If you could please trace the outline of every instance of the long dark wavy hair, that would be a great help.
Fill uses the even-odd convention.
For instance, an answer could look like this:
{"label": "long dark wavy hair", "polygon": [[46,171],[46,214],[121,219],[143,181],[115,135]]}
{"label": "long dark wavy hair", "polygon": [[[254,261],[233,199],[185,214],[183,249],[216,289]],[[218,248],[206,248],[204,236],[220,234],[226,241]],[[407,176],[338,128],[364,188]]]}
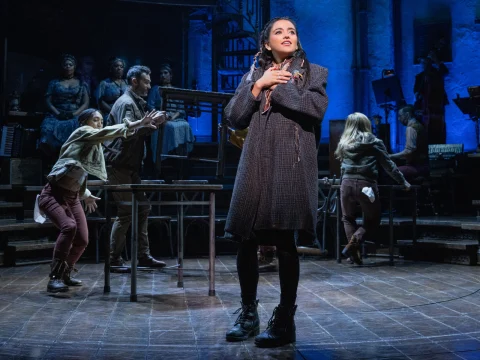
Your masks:
{"label": "long dark wavy hair", "polygon": [[274,24],[280,20],[285,20],[291,22],[296,30],[298,42],[298,49],[292,54],[293,58],[297,59],[302,59],[302,67],[305,68],[305,78],[304,85],[308,83],[310,72],[310,64],[306,56],[306,53],[302,47],[299,35],[297,26],[294,20],[287,16],[283,17],[277,17],[273,18],[267,22],[260,34],[259,39],[259,52],[255,55],[252,66],[252,73],[255,66],[257,60],[260,67],[263,71],[267,70],[272,64],[274,60],[272,52],[266,48],[265,44],[269,42],[270,33]]}

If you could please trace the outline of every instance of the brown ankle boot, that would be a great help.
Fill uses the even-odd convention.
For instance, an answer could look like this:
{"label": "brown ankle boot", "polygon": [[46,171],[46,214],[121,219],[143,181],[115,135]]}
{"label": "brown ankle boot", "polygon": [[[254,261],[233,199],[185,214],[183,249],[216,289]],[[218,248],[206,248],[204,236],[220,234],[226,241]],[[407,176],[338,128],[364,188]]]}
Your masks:
{"label": "brown ankle boot", "polygon": [[360,250],[360,244],[358,240],[355,235],[352,235],[352,236],[349,242],[345,247],[342,253],[345,257],[350,258],[358,265],[362,265],[363,263]]}

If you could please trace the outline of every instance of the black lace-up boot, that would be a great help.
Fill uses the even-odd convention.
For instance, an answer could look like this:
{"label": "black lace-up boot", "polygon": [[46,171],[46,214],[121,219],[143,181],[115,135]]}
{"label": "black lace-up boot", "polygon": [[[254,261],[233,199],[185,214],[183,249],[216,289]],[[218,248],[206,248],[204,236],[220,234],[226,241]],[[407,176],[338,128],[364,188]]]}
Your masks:
{"label": "black lace-up boot", "polygon": [[64,284],[63,279],[63,275],[67,266],[65,261],[59,259],[55,259],[52,261],[51,268],[50,279],[47,286],[47,292],[55,293],[60,292],[64,292],[68,291],[68,286]]}
{"label": "black lace-up boot", "polygon": [[257,308],[258,304],[258,300],[257,300],[250,304],[243,304],[242,302],[242,307],[237,310],[234,314],[240,313],[236,320],[234,325],[232,329],[226,333],[226,341],[240,341],[248,339],[248,338],[259,334],[259,322],[260,324]]}
{"label": "black lace-up boot", "polygon": [[82,286],[83,284],[81,280],[77,279],[76,279],[72,276],[72,272],[78,272],[78,270],[72,266],[67,265],[65,271],[63,275],[63,281],[65,285],[70,286]]}
{"label": "black lace-up boot", "polygon": [[274,309],[272,316],[269,321],[266,330],[259,335],[255,337],[255,345],[264,348],[270,348],[282,346],[296,341],[296,329],[294,319],[294,317],[297,306],[287,307],[280,305]]}

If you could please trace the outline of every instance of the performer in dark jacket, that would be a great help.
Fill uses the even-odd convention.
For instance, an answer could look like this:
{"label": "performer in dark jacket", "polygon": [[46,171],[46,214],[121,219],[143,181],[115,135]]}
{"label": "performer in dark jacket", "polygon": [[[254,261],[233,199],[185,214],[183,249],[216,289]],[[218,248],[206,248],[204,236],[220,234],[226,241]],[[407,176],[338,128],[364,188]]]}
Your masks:
{"label": "performer in dark jacket", "polygon": [[428,132],[428,144],[446,144],[446,138],[445,107],[449,102],[445,90],[445,85],[444,78],[449,72],[446,66],[437,56],[435,51],[431,51],[427,57],[422,59],[424,70],[415,76],[414,91],[416,100],[415,105],[415,109],[422,112],[422,122]]}
{"label": "performer in dark jacket", "polygon": [[[116,139],[112,144],[106,144],[105,155],[107,165],[107,171],[110,184],[114,185],[123,184],[141,184],[141,179],[139,174],[146,151],[146,139],[155,130],[151,129],[141,129],[127,139]],[[115,124],[127,121],[135,121],[154,114],[157,126],[165,121],[165,112],[145,113],[146,102],[142,97],[147,96],[150,85],[150,68],[136,64],[128,70],[127,79],[129,86],[125,92],[114,104],[109,115],[109,124]],[[117,206],[117,216],[113,225],[110,240],[110,265],[115,266],[124,266],[125,262],[120,255],[125,246],[126,234],[132,222],[131,205],[124,205],[131,200],[131,195],[124,192],[114,192],[113,196]],[[151,267],[164,267],[166,263],[152,257],[150,253],[148,234],[148,216],[151,208],[144,193],[139,193],[139,200],[142,204],[138,205],[138,266]]]}
{"label": "performer in dark jacket", "polygon": [[415,112],[413,106],[408,105],[400,109],[399,114],[399,120],[406,128],[406,141],[405,148],[401,152],[389,155],[392,160],[405,160],[405,165],[399,166],[399,169],[408,181],[412,181],[420,176],[428,176],[429,171],[428,150],[428,141],[425,127],[415,118]]}
{"label": "performer in dark jacket", "polygon": [[[382,166],[385,170],[395,181],[409,189],[410,185],[406,180],[395,164],[390,158],[383,142],[372,134],[370,121],[363,113],[352,113],[347,118],[345,128],[335,152],[335,157],[342,162],[341,167],[342,178],[340,192],[342,210],[343,214],[342,218],[347,238],[349,242],[342,253],[346,256],[351,256],[356,264],[362,264],[359,248],[364,239],[365,234],[374,232],[380,223],[381,208],[377,185],[378,171],[378,165]],[[355,220],[357,204],[359,205],[364,213],[364,224],[358,228]],[[372,189],[370,194],[362,192],[366,188]]]}
{"label": "performer in dark jacket", "polygon": [[227,122],[235,129],[249,128],[239,163],[231,204],[225,228],[226,236],[238,241],[237,267],[240,282],[242,303],[241,312],[233,328],[225,335],[228,341],[244,340],[259,333],[258,303],[257,296],[258,271],[257,245],[275,245],[277,250],[281,288],[280,305],[276,307],[266,330],[255,338],[255,345],[262,347],[273,347],[294,342],[296,337],[294,319],[296,296],[299,278],[299,261],[293,232],[298,231],[301,236],[314,236],[318,201],[318,177],[315,129],[322,121],[328,104],[326,91],[327,69],[309,63],[298,39],[296,26],[291,19],[284,17],[270,20],[262,31],[260,41],[260,51],[257,55],[260,67],[255,69],[256,58],[250,72],[245,75],[225,110]]}

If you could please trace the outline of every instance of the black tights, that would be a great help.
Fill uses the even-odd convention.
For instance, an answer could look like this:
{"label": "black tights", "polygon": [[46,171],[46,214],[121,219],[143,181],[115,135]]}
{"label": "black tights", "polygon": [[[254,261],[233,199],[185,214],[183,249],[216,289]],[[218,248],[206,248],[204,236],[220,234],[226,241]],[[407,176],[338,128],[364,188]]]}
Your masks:
{"label": "black tights", "polygon": [[[299,279],[299,259],[294,238],[294,231],[290,230],[271,230],[268,235],[275,238],[276,253],[278,258],[280,283],[281,293],[280,304],[287,307],[291,307],[295,305],[296,298]],[[240,242],[237,255],[237,268],[241,290],[242,303],[246,304],[251,304],[256,300],[259,275],[257,251],[257,241],[247,241]],[[260,236],[257,237],[261,240]]]}

